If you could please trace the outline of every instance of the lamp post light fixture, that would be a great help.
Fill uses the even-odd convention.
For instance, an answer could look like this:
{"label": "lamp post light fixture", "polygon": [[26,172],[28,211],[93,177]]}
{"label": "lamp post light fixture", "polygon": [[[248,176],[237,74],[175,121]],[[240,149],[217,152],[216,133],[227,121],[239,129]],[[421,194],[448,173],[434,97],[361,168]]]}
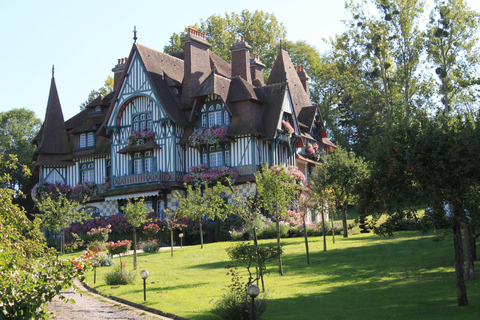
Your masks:
{"label": "lamp post light fixture", "polygon": [[146,301],[146,279],[148,278],[149,274],[147,270],[142,270],[140,273],[141,278],[143,279],[144,293],[144,301]]}
{"label": "lamp post light fixture", "polygon": [[184,235],[185,234],[181,233],[180,232],[179,237],[181,241],[181,248],[183,248],[183,239]]}
{"label": "lamp post light fixture", "polygon": [[250,296],[251,300],[251,313],[250,311],[251,316],[251,320],[254,320],[255,318],[255,310],[254,299],[259,295],[260,291],[259,287],[257,285],[251,284],[253,285],[249,285],[247,289],[247,294]]}

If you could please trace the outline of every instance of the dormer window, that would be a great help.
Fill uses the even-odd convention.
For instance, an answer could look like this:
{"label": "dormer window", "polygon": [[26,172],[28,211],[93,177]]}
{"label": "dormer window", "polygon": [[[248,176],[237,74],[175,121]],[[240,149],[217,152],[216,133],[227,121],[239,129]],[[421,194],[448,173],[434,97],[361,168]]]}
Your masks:
{"label": "dormer window", "polygon": [[93,132],[87,134],[85,133],[81,134],[79,138],[79,146],[80,148],[93,147],[95,143],[95,137]]}
{"label": "dormer window", "polygon": [[101,113],[102,111],[102,110],[101,106],[97,106],[95,109],[95,112]]}
{"label": "dormer window", "polygon": [[217,101],[212,103],[205,103],[201,111],[201,127],[210,128],[214,126],[226,127],[230,125],[230,116],[223,103]]}

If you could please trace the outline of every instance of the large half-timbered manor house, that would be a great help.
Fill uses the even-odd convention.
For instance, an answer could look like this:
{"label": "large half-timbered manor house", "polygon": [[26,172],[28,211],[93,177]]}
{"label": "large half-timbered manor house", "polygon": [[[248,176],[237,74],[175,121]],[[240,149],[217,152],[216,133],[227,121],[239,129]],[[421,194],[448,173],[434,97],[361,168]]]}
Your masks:
{"label": "large half-timbered manor house", "polygon": [[210,46],[203,33],[191,29],[183,39],[184,47],[182,52],[171,55],[134,43],[128,58],[120,59],[114,69],[114,91],[106,96],[99,96],[71,119],[65,122],[53,76],[43,126],[33,142],[36,147],[33,158],[41,182],[59,182],[73,186],[87,182],[100,186],[107,182],[111,188],[98,188],[98,192],[90,198],[88,206],[102,216],[117,213],[128,197],[146,196],[146,203],[158,212],[167,207],[177,207],[172,192],[184,188],[184,178],[192,168],[203,164],[211,168],[230,168],[236,170],[239,176],[236,182],[244,192],[252,191],[254,174],[263,163],[296,165],[308,176],[319,153],[335,146],[327,139],[319,109],[310,102],[308,78],[303,66],[294,66],[287,52],[280,50],[266,84],[262,71],[265,66],[256,54],[250,54],[251,47],[242,39],[231,46],[231,65],[209,50]]}

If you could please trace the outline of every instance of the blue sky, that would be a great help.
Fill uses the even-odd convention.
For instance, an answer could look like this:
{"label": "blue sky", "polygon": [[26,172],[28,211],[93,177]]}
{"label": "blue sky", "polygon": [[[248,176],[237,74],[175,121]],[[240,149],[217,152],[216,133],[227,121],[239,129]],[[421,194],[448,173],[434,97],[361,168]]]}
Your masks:
{"label": "blue sky", "polygon": [[[321,51],[329,49],[322,39],[331,37],[343,31],[342,19],[346,18],[343,0],[319,0],[297,1],[285,0],[201,1],[122,0],[112,1],[50,1],[10,1],[2,0],[0,4],[1,17],[0,24],[0,58],[3,63],[0,81],[0,112],[23,107],[34,111],[43,122],[49,90],[52,64],[55,64],[55,78],[65,119],[72,117],[79,111],[79,105],[85,101],[90,91],[101,87],[119,58],[128,56],[133,42],[133,27],[136,26],[138,33],[138,43],[161,51],[172,33],[182,31],[185,26],[199,22],[213,14],[238,13],[245,9],[251,11],[260,10],[271,13],[286,27],[288,40],[293,41],[304,40]],[[470,5],[480,12],[480,1],[469,0]]]}

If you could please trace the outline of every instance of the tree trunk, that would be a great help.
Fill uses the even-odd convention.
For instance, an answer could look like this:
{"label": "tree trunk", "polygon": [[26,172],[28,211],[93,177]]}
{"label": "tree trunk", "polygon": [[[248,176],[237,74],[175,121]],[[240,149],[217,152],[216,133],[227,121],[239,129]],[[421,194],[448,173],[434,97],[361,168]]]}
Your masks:
{"label": "tree trunk", "polygon": [[61,231],[61,255],[64,255],[65,253],[65,228],[62,228]]}
{"label": "tree trunk", "polygon": [[199,225],[200,235],[201,245],[201,249],[203,249],[203,232],[202,223],[202,219],[203,218],[199,217]]}
{"label": "tree trunk", "polygon": [[133,262],[133,268],[135,271],[137,267],[136,250],[137,243],[136,238],[136,227],[133,227],[133,249],[134,253]]}
{"label": "tree trunk", "polygon": [[473,231],[471,226],[469,225],[467,216],[464,219],[464,230],[465,246],[465,250],[467,273],[467,280],[475,280],[475,278],[474,261],[475,261],[474,256],[473,250],[474,244],[472,232]]}
{"label": "tree trunk", "polygon": [[344,203],[342,207],[342,216],[343,232],[343,236],[344,238],[348,238],[348,231],[347,216],[348,202],[348,198]]}
{"label": "tree trunk", "polygon": [[305,216],[303,219],[303,225],[305,241],[306,252],[307,260],[307,264],[310,264],[309,253],[308,238],[306,225],[305,220]]}
{"label": "tree trunk", "polygon": [[[332,227],[332,239],[334,245],[335,243],[335,236],[334,221],[334,211],[332,211],[331,223]],[[336,211],[336,208],[335,209]]]}
{"label": "tree trunk", "polygon": [[464,276],[464,262],[462,242],[462,238],[461,229],[458,222],[454,222],[453,228],[454,246],[455,268],[455,272],[457,292],[457,300],[458,306],[467,306],[468,304],[467,294],[465,281]]}
{"label": "tree trunk", "polygon": [[256,262],[256,279],[257,277],[256,283],[257,281],[256,285],[258,286],[258,281],[260,276],[262,279],[262,288],[264,293],[263,276],[263,275],[260,271],[259,273],[258,260],[258,243],[256,231],[255,226],[253,226],[252,229],[253,233],[254,243],[256,255],[255,264]]}
{"label": "tree trunk", "polygon": [[173,253],[174,249],[173,251],[174,241],[174,234],[173,229],[169,230],[171,231],[171,257],[173,257]]}
{"label": "tree trunk", "polygon": [[325,215],[324,217],[325,213],[323,209],[322,211],[322,221],[323,237],[323,244],[324,246],[323,251],[327,251],[326,241],[326,237],[325,220]]}
{"label": "tree trunk", "polygon": [[[276,222],[277,240],[277,246],[280,250],[281,247],[280,238],[280,231],[279,222],[279,218],[276,218]],[[284,275],[283,271],[282,260],[281,255],[279,255],[279,273],[282,277]]]}

